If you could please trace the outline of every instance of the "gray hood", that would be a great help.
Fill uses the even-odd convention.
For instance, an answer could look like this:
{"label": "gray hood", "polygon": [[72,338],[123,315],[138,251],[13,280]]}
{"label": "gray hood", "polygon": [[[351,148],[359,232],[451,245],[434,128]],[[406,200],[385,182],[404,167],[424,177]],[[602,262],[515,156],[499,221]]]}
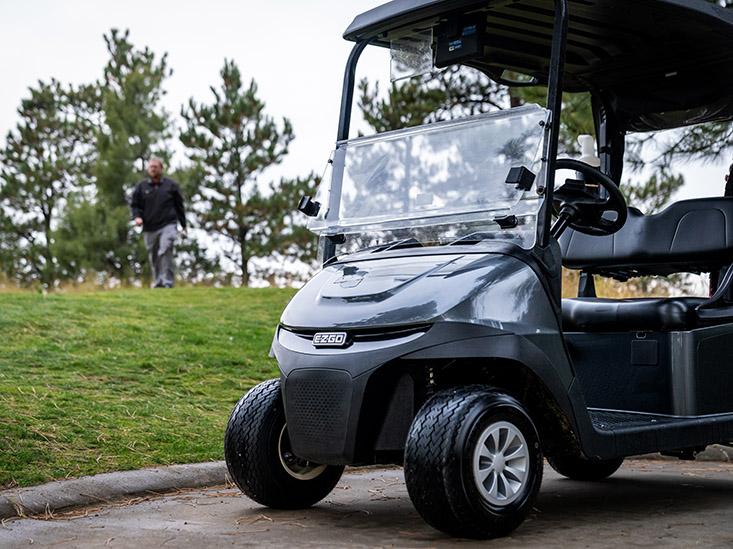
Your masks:
{"label": "gray hood", "polygon": [[519,318],[526,318],[529,294],[537,290],[537,281],[530,268],[523,262],[502,254],[484,253],[409,256],[342,262],[325,268],[306,284],[290,303],[282,315],[281,324],[294,328],[376,328],[427,323],[453,316],[457,320],[501,325],[503,321],[514,322]]}

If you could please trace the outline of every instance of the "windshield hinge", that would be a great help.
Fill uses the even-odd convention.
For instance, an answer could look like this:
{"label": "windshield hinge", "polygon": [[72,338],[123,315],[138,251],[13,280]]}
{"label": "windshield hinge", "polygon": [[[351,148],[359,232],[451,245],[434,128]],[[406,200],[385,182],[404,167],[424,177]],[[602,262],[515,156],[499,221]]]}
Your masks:
{"label": "windshield hinge", "polygon": [[499,225],[501,229],[505,230],[510,229],[517,227],[519,223],[516,215],[509,215],[495,218],[493,221]]}
{"label": "windshield hinge", "polygon": [[511,168],[504,183],[510,185],[514,185],[517,190],[530,191],[536,179],[536,174],[524,166],[520,166]]}

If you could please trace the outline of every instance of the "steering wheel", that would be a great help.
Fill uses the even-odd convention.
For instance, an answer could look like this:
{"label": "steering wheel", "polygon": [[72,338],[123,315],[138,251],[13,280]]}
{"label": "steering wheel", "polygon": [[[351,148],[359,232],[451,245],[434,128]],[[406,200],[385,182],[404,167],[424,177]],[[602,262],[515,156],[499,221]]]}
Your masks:
{"label": "steering wheel", "polygon": [[[568,226],[579,232],[594,236],[606,236],[614,234],[624,226],[628,215],[628,208],[625,198],[614,181],[599,170],[583,162],[570,159],[559,159],[556,163],[556,170],[573,170],[585,176],[586,180],[582,182],[570,180],[553,192],[553,207],[557,220],[551,231],[553,236],[559,237]],[[607,198],[601,198],[593,187],[594,183],[600,185],[607,193]],[[616,214],[615,220],[603,215],[610,211]]]}

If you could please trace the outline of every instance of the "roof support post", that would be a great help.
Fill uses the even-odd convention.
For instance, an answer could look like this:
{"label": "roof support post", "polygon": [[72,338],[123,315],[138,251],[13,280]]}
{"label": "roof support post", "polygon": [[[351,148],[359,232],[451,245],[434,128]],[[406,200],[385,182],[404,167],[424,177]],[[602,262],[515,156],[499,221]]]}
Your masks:
{"label": "roof support post", "polygon": [[[356,68],[360,57],[365,48],[369,44],[369,40],[360,40],[354,45],[348,59],[345,71],[342,94],[337,135],[337,143],[348,139],[350,129],[356,73]],[[322,242],[323,248],[323,262],[325,263],[331,259],[336,255],[336,242],[334,238],[325,237]]]}
{"label": "roof support post", "polygon": [[370,40],[362,40],[355,44],[348,59],[344,77],[342,96],[337,137],[337,142],[347,140],[349,136],[350,125],[356,74],[356,68],[360,57],[363,51],[368,44]]}
{"label": "roof support post", "polygon": [[561,124],[563,78],[569,19],[568,0],[555,0],[555,18],[553,32],[548,87],[547,107],[552,114],[546,138],[543,158],[544,164],[544,202],[540,213],[539,236],[540,246],[544,248],[549,245],[551,238],[552,208],[555,174]]}

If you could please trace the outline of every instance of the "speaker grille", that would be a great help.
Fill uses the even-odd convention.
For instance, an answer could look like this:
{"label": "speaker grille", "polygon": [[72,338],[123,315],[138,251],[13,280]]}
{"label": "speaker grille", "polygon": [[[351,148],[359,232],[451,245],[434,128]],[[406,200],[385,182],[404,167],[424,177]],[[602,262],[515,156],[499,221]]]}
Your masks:
{"label": "speaker grille", "polygon": [[348,373],[335,370],[297,370],[287,377],[285,384],[285,409],[291,443],[295,454],[307,458],[314,456],[338,456],[342,454],[347,433],[352,393],[352,380]]}

